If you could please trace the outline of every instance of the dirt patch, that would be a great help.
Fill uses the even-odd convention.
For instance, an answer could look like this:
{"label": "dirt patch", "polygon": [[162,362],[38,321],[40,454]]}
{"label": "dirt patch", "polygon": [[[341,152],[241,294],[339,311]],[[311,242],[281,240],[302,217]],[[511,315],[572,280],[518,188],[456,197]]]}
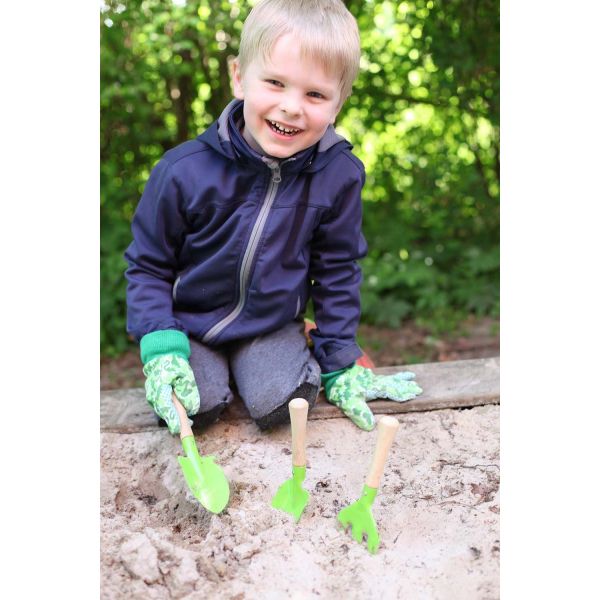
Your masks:
{"label": "dirt patch", "polygon": [[500,355],[499,325],[498,320],[487,318],[473,318],[466,319],[454,332],[435,336],[426,329],[410,322],[397,329],[384,328],[365,325],[359,327],[359,336],[361,346],[371,357],[377,367],[423,363],[494,357]]}
{"label": "dirt patch", "polygon": [[335,517],[340,509],[360,496],[377,435],[359,430],[347,418],[309,421],[305,487],[312,496],[299,523],[269,505],[278,485],[291,475],[289,425],[264,433],[252,423],[219,422],[195,438],[202,453],[213,454],[226,471],[231,487],[230,504],[220,516],[205,511],[187,490],[176,459],[181,444],[165,430],[131,434],[103,433],[101,439],[101,597],[105,599],[221,598],[226,599],[335,598],[467,598],[490,599],[499,597],[499,406],[487,406],[464,410],[449,410],[399,415],[400,426],[373,508],[381,540],[379,553],[374,557],[342,530]]}

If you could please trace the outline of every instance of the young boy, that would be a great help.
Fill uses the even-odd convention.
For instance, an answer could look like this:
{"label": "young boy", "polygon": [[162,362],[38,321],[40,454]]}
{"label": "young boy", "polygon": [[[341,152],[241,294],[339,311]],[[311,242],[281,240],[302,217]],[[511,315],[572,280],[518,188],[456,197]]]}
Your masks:
{"label": "young boy", "polygon": [[[360,47],[356,22],[340,0],[261,0],[244,23],[239,54],[232,67],[234,99],[205,133],[168,151],[152,171],[132,223],[133,241],[126,252],[127,272],[128,331],[139,339],[148,401],[174,434],[181,429],[171,397],[172,390],[198,425],[214,422],[232,399],[231,378],[253,419],[262,430],[289,420],[288,402],[295,397],[304,397],[313,408],[322,379],[328,400],[341,408],[358,426],[369,431],[376,424],[366,401],[379,397],[403,401],[421,392],[409,372],[383,378],[353,363],[362,353],[355,340],[360,314],[361,271],[356,261],[366,255],[367,247],[361,231],[361,190],[365,180],[364,165],[350,152],[352,146],[335,132],[333,125],[359,69]],[[317,328],[311,332],[313,352],[307,347],[302,314],[312,298]]]}

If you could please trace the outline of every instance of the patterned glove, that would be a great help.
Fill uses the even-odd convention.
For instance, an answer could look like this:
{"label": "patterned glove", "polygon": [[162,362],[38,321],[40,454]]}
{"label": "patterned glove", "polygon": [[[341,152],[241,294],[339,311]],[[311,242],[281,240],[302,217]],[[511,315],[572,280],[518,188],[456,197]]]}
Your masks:
{"label": "patterned glove", "polygon": [[176,355],[163,355],[149,361],[144,367],[143,371],[147,378],[145,383],[146,395],[147,400],[158,416],[165,420],[171,433],[176,434],[180,433],[180,424],[179,417],[172,400],[172,391],[184,407],[188,415],[195,415],[200,409],[200,399],[194,376],[188,361]]}
{"label": "patterned glove", "polygon": [[412,372],[401,372],[388,376],[375,375],[372,370],[359,365],[355,365],[348,369],[322,375],[325,386],[325,392],[328,401],[337,406],[360,428],[369,431],[375,427],[375,420],[372,412],[366,403],[376,399],[387,399],[399,402],[407,401],[422,393],[422,389],[413,380],[415,376]]}
{"label": "patterned glove", "polygon": [[147,400],[158,416],[165,420],[169,430],[173,435],[181,432],[179,417],[172,400],[173,392],[184,407],[188,415],[195,415],[200,409],[200,398],[193,372],[188,361],[190,353],[189,341],[183,332],[171,330],[162,330],[148,334],[142,338],[140,344],[142,361],[144,364],[143,371],[146,377],[145,387]]}

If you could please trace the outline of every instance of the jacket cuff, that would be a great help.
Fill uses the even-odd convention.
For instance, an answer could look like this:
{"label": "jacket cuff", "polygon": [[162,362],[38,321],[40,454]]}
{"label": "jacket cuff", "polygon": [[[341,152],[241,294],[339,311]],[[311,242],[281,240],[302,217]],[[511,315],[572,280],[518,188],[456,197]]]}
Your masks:
{"label": "jacket cuff", "polygon": [[322,348],[315,351],[315,357],[321,368],[322,373],[330,373],[350,366],[363,355],[362,350],[354,343],[344,347],[331,354],[327,355],[324,353]]}
{"label": "jacket cuff", "polygon": [[159,330],[147,334],[142,337],[140,341],[140,350],[141,360],[144,365],[151,360],[159,356],[169,354],[173,354],[189,360],[191,349],[187,335],[181,331],[177,330]]}

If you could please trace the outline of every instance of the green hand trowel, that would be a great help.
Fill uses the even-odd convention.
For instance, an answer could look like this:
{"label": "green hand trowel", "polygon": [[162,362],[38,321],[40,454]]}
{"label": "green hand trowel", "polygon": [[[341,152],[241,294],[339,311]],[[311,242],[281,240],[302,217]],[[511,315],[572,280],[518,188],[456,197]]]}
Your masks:
{"label": "green hand trowel", "polygon": [[194,436],[187,417],[186,411],[173,393],[172,398],[180,420],[181,430],[180,437],[186,457],[179,456],[178,460],[189,488],[193,494],[206,509],[213,513],[220,513],[228,504],[230,492],[228,481],[221,467],[215,464],[213,456],[203,457],[199,455]]}
{"label": "green hand trowel", "polygon": [[292,438],[292,477],[284,482],[279,488],[272,501],[272,507],[286,512],[292,515],[297,523],[310,497],[308,492],[301,487],[306,473],[306,465],[305,446],[308,406],[308,402],[302,398],[294,398],[288,405],[290,415]]}
{"label": "green hand trowel", "polygon": [[370,470],[364,486],[361,498],[338,513],[338,519],[344,528],[351,524],[353,539],[359,543],[363,541],[363,535],[367,535],[367,546],[370,553],[375,554],[379,546],[379,536],[376,523],[371,512],[371,507],[374,501],[387,457],[399,425],[398,419],[388,416],[384,416],[379,420],[376,446]]}

